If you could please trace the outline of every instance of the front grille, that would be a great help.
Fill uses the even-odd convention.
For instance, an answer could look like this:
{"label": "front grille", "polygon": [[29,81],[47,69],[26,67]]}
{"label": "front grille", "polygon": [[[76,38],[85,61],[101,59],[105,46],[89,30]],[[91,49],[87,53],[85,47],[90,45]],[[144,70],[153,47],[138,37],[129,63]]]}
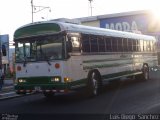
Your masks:
{"label": "front grille", "polygon": [[24,78],[26,79],[26,83],[29,84],[46,84],[51,83],[51,77],[34,77],[30,78]]}

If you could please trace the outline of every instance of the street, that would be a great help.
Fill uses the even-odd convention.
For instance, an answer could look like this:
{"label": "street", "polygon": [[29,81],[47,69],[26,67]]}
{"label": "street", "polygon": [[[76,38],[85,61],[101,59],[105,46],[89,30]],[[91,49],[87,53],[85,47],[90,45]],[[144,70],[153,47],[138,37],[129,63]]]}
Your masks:
{"label": "street", "polygon": [[159,71],[151,71],[150,74],[150,80],[146,81],[136,80],[125,80],[118,82],[110,83],[109,85],[105,85],[104,88],[103,92],[99,95],[93,98],[88,98],[78,93],[76,95],[75,93],[63,95],[56,95],[54,99],[49,100],[45,98],[42,94],[35,94],[24,96],[3,100],[0,101],[0,113],[28,114],[32,113],[33,114],[42,114],[40,113],[49,114],[83,114],[114,114],[118,113],[125,114],[145,114],[150,113],[154,114],[156,113],[158,114],[160,110],[160,82]]}

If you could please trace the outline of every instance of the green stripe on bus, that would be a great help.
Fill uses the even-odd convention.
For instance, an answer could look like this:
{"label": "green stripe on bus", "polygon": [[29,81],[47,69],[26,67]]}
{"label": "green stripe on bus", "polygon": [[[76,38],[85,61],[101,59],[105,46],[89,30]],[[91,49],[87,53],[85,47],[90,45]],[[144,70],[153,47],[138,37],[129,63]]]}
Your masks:
{"label": "green stripe on bus", "polygon": [[120,58],[122,59],[107,59],[95,60],[87,60],[82,62],[84,63],[88,63],[101,62],[113,61],[124,60],[131,60],[133,58],[124,58],[126,59]]}
{"label": "green stripe on bus", "polygon": [[115,73],[106,75],[102,75],[102,79],[110,80],[113,79],[124,77],[135,75],[143,73],[140,71],[125,71],[123,72]]}
{"label": "green stripe on bus", "polygon": [[[46,78],[45,76],[45,80],[43,76],[41,79],[39,77],[35,77],[35,78],[26,78],[27,82],[25,83],[21,83],[16,85],[15,88],[16,90],[21,89],[27,89],[25,90],[30,89],[34,89],[35,86],[38,86],[42,88],[40,89],[72,89],[70,88],[78,85],[80,85],[85,84],[86,86],[86,79],[82,79],[74,81],[68,83],[56,82],[49,82]],[[39,82],[35,82],[36,79],[37,79],[41,80]],[[43,83],[42,81],[43,78]],[[50,78],[49,76],[48,78]]]}
{"label": "green stripe on bus", "polygon": [[128,62],[124,63],[119,63],[107,64],[93,65],[88,66],[90,65],[86,66],[83,67],[84,70],[91,69],[100,68],[104,68],[115,67],[127,65],[132,64],[134,64],[130,62],[126,63]]}
{"label": "green stripe on bus", "polygon": [[81,80],[76,80],[69,83],[70,86],[78,85],[82,84],[86,84],[86,79],[79,79]]}
{"label": "green stripe on bus", "polygon": [[[28,78],[28,80],[33,80],[31,81],[26,83],[22,83],[15,86],[15,89],[18,90],[23,89],[25,90],[30,89],[30,90],[34,89],[35,86],[38,86],[45,90],[46,89],[58,89],[56,90],[65,89],[71,89],[77,86],[83,85],[87,85],[87,78],[82,79],[73,81],[69,83],[55,82],[51,83],[47,83],[47,82],[44,84],[45,83],[41,84],[41,82],[37,83],[32,82],[36,79],[43,80],[41,79],[43,79],[43,77],[40,79],[40,77],[35,77],[34,79]],[[134,75],[141,74],[143,73],[140,71],[125,71],[123,72],[116,73],[110,74],[102,75],[102,80],[106,81],[107,80],[111,80],[120,78]],[[50,78],[49,76],[48,78]]]}
{"label": "green stripe on bus", "polygon": [[[23,78],[19,78],[17,79],[22,79],[26,80],[26,82],[22,84],[37,84],[35,83],[42,84],[46,84],[51,83],[51,77],[27,77]],[[20,82],[19,84],[21,84]]]}
{"label": "green stripe on bus", "polygon": [[50,23],[46,23],[44,24],[38,24],[24,27],[19,29],[15,32],[14,37],[15,39],[29,36],[40,35],[50,33],[59,32],[61,30],[59,25],[57,24]]}

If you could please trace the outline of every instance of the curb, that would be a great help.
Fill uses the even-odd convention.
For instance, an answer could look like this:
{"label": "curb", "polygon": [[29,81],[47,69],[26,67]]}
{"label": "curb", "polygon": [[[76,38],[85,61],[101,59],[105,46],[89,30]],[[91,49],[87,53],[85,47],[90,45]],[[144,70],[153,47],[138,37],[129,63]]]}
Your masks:
{"label": "curb", "polygon": [[4,93],[11,92],[12,91],[13,93],[14,89],[14,86],[13,85],[11,86],[3,86],[1,90],[0,91],[0,95]]}
{"label": "curb", "polygon": [[20,97],[36,94],[34,93],[29,93],[24,95],[20,95],[18,94],[14,91],[9,91],[11,92],[6,92],[5,94],[5,92],[0,94],[0,101],[6,100],[7,99],[11,99],[16,97]]}
{"label": "curb", "polygon": [[14,89],[14,86],[12,85],[13,86],[8,86],[2,87],[2,90],[0,92],[11,91],[15,90]]}
{"label": "curb", "polygon": [[17,97],[22,96],[22,95],[15,94],[17,93],[15,91],[11,91],[6,93],[1,93],[0,96],[0,100],[4,100]]}
{"label": "curb", "polygon": [[16,92],[14,90],[14,86],[12,85],[6,85],[8,86],[3,86],[1,91],[0,92],[0,100],[3,100],[16,97],[21,96],[21,95],[16,94]]}

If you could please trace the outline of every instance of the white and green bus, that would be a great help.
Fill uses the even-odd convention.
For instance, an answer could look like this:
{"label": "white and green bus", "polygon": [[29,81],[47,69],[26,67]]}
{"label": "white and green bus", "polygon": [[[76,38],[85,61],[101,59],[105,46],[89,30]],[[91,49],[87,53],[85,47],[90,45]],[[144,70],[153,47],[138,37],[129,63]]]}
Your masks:
{"label": "white and green bus", "polygon": [[34,92],[42,92],[46,97],[50,97],[54,95],[54,93],[66,93],[71,91],[75,91],[83,88],[90,95],[97,95],[101,89],[102,85],[109,81],[111,81],[127,77],[132,77],[134,76],[140,79],[149,80],[149,67],[153,67],[157,65],[156,39],[151,36],[144,35],[126,32],[122,32],[118,31],[80,25],[53,21],[48,21],[46,22],[40,22],[28,24],[17,29],[14,34],[15,47],[16,59],[16,82],[15,89],[18,94],[22,94]]}

